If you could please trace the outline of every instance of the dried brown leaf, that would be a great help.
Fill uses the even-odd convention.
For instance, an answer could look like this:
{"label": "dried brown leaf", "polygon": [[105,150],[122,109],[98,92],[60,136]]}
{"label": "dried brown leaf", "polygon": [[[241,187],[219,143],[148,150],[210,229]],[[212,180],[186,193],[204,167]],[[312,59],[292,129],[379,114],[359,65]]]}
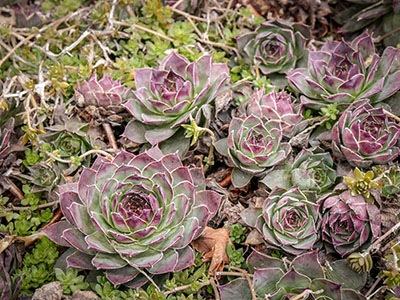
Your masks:
{"label": "dried brown leaf", "polygon": [[211,262],[208,273],[210,275],[215,275],[216,272],[222,271],[225,264],[229,263],[229,258],[226,252],[226,246],[228,243],[233,246],[232,242],[230,240],[229,236],[230,232],[229,228],[224,228],[214,229],[207,226],[204,231],[200,237],[191,243],[192,245],[197,251],[205,253],[203,259],[204,262],[212,261]]}

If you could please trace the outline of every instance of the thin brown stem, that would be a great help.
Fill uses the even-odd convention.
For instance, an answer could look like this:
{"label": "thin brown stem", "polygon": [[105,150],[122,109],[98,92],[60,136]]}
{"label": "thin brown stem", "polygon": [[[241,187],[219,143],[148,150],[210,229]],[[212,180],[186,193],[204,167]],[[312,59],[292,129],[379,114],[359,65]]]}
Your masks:
{"label": "thin brown stem", "polygon": [[118,148],[114,134],[112,129],[109,123],[103,123],[103,128],[107,136],[107,138],[109,142],[114,150],[118,150]]}
{"label": "thin brown stem", "polygon": [[25,198],[24,195],[20,189],[15,185],[11,179],[7,178],[4,179],[8,186],[8,190],[16,197],[20,200],[23,200]]}
{"label": "thin brown stem", "polygon": [[368,298],[368,297],[374,290],[378,284],[384,277],[384,275],[380,275],[382,276],[379,276],[368,291],[365,295],[366,298]]}
{"label": "thin brown stem", "polygon": [[[174,293],[185,290],[191,287],[191,284],[187,284],[187,285],[180,286],[168,291],[164,292],[164,295],[168,295]],[[206,280],[208,281],[200,282],[200,287],[204,287],[205,286],[210,285],[213,280]]]}

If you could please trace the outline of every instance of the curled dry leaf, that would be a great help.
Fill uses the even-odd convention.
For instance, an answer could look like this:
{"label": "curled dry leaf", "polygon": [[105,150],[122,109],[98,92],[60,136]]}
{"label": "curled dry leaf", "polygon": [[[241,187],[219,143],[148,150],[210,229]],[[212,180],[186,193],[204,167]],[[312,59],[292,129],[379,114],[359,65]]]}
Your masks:
{"label": "curled dry leaf", "polygon": [[205,253],[203,259],[204,262],[212,261],[211,262],[208,273],[210,275],[215,275],[216,272],[222,271],[225,264],[229,263],[229,258],[226,252],[226,245],[229,243],[233,248],[233,245],[229,238],[230,232],[229,228],[224,228],[214,229],[207,226],[204,231],[200,237],[192,242],[192,245],[197,251]]}

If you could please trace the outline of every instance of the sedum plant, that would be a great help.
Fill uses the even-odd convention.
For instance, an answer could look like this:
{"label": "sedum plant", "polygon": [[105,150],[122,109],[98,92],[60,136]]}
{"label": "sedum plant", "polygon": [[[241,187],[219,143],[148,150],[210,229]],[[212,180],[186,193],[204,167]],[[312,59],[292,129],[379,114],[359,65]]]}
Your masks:
{"label": "sedum plant", "polygon": [[284,165],[282,169],[272,170],[260,181],[271,189],[278,187],[288,189],[293,186],[298,186],[301,191],[314,191],[319,195],[320,195],[332,188],[336,180],[336,172],[333,160],[331,155],[320,148],[318,147],[311,149],[304,149],[297,155],[292,163]]}
{"label": "sedum plant", "polygon": [[173,52],[162,60],[159,69],[144,68],[135,70],[135,81],[136,89],[133,93],[134,98],[123,105],[133,115],[133,119],[127,125],[123,135],[134,142],[139,143],[148,142],[153,145],[169,139],[176,134],[177,140],[174,146],[184,143],[190,143],[182,139],[183,135],[183,129],[179,132],[181,125],[189,122],[191,116],[201,127],[208,127],[212,107],[214,99],[223,89],[229,77],[229,72],[227,64],[213,63],[211,55],[204,55],[191,64],[185,57]]}
{"label": "sedum plant", "polygon": [[[254,272],[252,283],[255,295],[258,299],[281,300],[297,299],[352,300],[363,300],[367,299],[358,292],[365,283],[365,277],[361,276],[347,266],[347,262],[339,261],[332,263],[330,269],[327,269],[322,266],[318,257],[318,251],[309,252],[298,256],[291,262],[286,259],[280,259],[269,256],[254,250],[247,259],[247,264]],[[237,278],[224,285],[218,287],[222,300],[235,299],[250,300],[255,298],[252,294],[247,278]]]}
{"label": "sedum plant", "polygon": [[318,238],[318,232],[320,225],[320,221],[319,206],[314,202],[311,195],[307,197],[305,194],[296,187],[287,190],[281,189],[274,189],[263,204],[262,208],[248,208],[241,213],[241,217],[246,224],[257,229],[268,244],[276,248],[281,249],[291,254],[296,255],[312,250],[314,245]]}
{"label": "sedum plant", "polygon": [[382,107],[374,108],[369,104],[368,100],[359,100],[351,105],[342,115],[339,120],[334,126],[332,130],[332,148],[339,158],[345,158],[351,165],[359,167],[368,167],[374,164],[380,164],[387,163],[395,159],[399,156],[400,150],[396,145],[400,137],[400,125],[388,117]]}
{"label": "sedum plant", "polygon": [[217,151],[221,154],[228,157],[229,164],[234,167],[232,174],[232,182],[235,187],[242,187],[248,184],[253,176],[263,176],[269,168],[282,162],[288,155],[291,149],[289,143],[282,143],[282,130],[279,121],[271,120],[265,122],[255,115],[250,115],[244,120],[237,118],[233,118],[230,124],[228,137],[217,141],[215,145]]}
{"label": "sedum plant", "polygon": [[351,191],[343,191],[345,192],[328,194],[318,200],[321,206],[322,216],[322,239],[332,246],[341,256],[345,256],[356,251],[359,251],[367,247],[381,235],[381,216],[379,208],[373,204],[367,203],[362,195],[352,195]]}
{"label": "sedum plant", "polygon": [[261,72],[267,75],[273,73],[280,73],[282,74],[295,68],[297,61],[304,55],[306,42],[311,36],[309,28],[302,24],[298,23],[290,23],[283,20],[274,20],[276,21],[262,23],[254,32],[249,32],[242,35],[237,38],[237,42],[239,50],[248,64],[254,64],[259,68]]}
{"label": "sedum plant", "polygon": [[60,205],[66,220],[54,224],[44,230],[51,239],[61,245],[70,247],[75,251],[66,258],[68,267],[104,270],[108,279],[115,285],[124,284],[130,287],[138,287],[145,284],[152,275],[178,271],[193,264],[194,252],[188,244],[201,234],[211,216],[217,212],[221,196],[213,191],[205,190],[205,179],[201,169],[190,169],[184,166],[176,153],[164,156],[158,148],[153,148],[137,156],[126,152],[121,152],[111,161],[101,157],[97,158],[92,167],[84,169],[78,182],[60,186]]}
{"label": "sedum plant", "polygon": [[281,124],[283,136],[291,137],[305,128],[307,124],[307,120],[303,120],[302,104],[295,103],[295,99],[284,91],[278,93],[274,90],[266,94],[264,92],[264,87],[254,93],[245,103],[248,115],[253,114],[263,119],[270,120],[278,120]]}
{"label": "sedum plant", "polygon": [[10,141],[11,133],[13,132],[14,122],[14,118],[12,118],[2,127],[0,127],[0,159],[6,158],[9,153],[10,149]]}
{"label": "sedum plant", "polygon": [[396,83],[400,75],[400,70],[397,68],[400,61],[400,49],[396,49],[392,47],[386,48],[381,57],[376,53],[372,36],[365,32],[356,38],[350,43],[343,41],[329,41],[318,51],[310,51],[308,58],[308,64],[307,68],[299,68],[288,72],[287,77],[290,85],[295,91],[304,95],[302,98],[305,105],[318,109],[329,105],[330,104],[338,103],[338,109],[344,107],[358,99],[369,98],[371,103],[376,103],[387,99],[399,90],[400,86]]}
{"label": "sedum plant", "polygon": [[78,270],[73,268],[68,268],[65,273],[61,269],[57,268],[55,268],[55,273],[56,279],[62,283],[63,293],[65,295],[70,295],[79,290],[84,290],[88,288],[89,284],[83,280],[86,278],[82,275],[78,275]]}

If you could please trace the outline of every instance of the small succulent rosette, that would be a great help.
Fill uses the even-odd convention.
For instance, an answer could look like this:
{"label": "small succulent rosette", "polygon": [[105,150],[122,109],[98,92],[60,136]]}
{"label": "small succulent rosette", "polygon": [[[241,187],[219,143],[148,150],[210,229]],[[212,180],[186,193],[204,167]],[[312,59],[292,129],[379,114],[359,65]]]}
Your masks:
{"label": "small succulent rosette", "polygon": [[354,39],[350,44],[344,41],[329,41],[318,51],[310,51],[308,58],[308,67],[296,69],[287,73],[287,77],[290,85],[294,90],[304,95],[302,97],[304,104],[313,108],[319,109],[330,104],[337,103],[339,108],[343,109],[351,103],[358,99],[369,98],[372,103],[376,103],[384,100],[390,97],[400,89],[400,85],[396,83],[400,80],[400,72],[398,65],[400,62],[400,49],[396,49],[392,47],[386,48],[381,57],[376,53],[372,36],[365,32]]}
{"label": "small succulent rosette", "polygon": [[205,190],[205,179],[201,169],[191,169],[184,167],[178,155],[174,154],[163,155],[157,147],[136,156],[127,152],[121,152],[111,161],[99,156],[91,167],[83,170],[78,182],[60,186],[60,205],[66,220],[51,225],[44,231],[50,239],[59,244],[71,248],[70,254],[66,259],[68,267],[93,270],[103,270],[110,281],[115,285],[124,284],[132,288],[142,286],[152,275],[179,271],[192,265],[194,261],[194,253],[189,244],[202,233],[208,221],[218,210],[221,196],[213,191]]}
{"label": "small succulent rosette", "polygon": [[290,138],[291,137],[302,130],[307,126],[308,121],[303,119],[303,105],[300,103],[296,103],[295,99],[289,94],[282,90],[282,91],[278,93],[274,90],[267,94],[264,93],[264,87],[259,90],[255,91],[251,97],[245,103],[248,115],[253,114],[265,120],[276,120],[280,122],[283,135]]}
{"label": "small succulent rosette", "polygon": [[[72,119],[68,119],[64,124],[60,124],[48,127],[48,134],[45,135],[45,139],[51,143],[53,149],[58,151],[57,156],[62,159],[69,160],[74,157],[78,157],[93,148],[90,142],[90,139],[87,133],[89,128],[89,124],[82,123]],[[68,164],[61,162],[57,161],[57,165],[62,169],[68,168]],[[87,167],[90,162],[90,155],[88,155],[83,162]]]}
{"label": "small succulent rosette", "polygon": [[[358,292],[364,285],[366,280],[366,276],[362,276],[351,269],[345,260],[341,260],[331,263],[329,269],[322,266],[318,257],[318,251],[314,251],[302,254],[298,256],[292,261],[275,258],[254,250],[247,259],[247,264],[249,268],[254,274],[252,281],[253,289],[258,299],[282,300],[295,299],[315,299],[338,300],[367,300],[364,296]],[[245,300],[249,300],[256,299],[252,295],[252,290],[247,279],[243,278],[237,278],[224,285],[218,286],[220,294],[222,300],[238,299]]]}
{"label": "small succulent rosette", "polygon": [[246,224],[257,229],[268,244],[291,254],[296,255],[312,250],[314,245],[318,238],[319,234],[320,221],[319,206],[313,201],[311,194],[307,196],[296,187],[287,190],[283,189],[274,189],[265,201],[262,208],[248,208],[242,212],[241,217]]}
{"label": "small succulent rosette", "polygon": [[255,115],[250,115],[245,119],[233,118],[229,127],[229,134],[227,138],[217,141],[215,145],[217,151],[221,154],[228,157],[229,164],[234,167],[232,174],[232,182],[235,187],[242,187],[248,184],[253,176],[262,176],[271,167],[280,163],[287,157],[290,152],[291,148],[288,143],[282,143],[282,130],[279,121],[273,120],[265,122]]}
{"label": "small succulent rosette", "polygon": [[185,140],[183,136],[184,131],[180,126],[189,122],[191,116],[199,126],[208,127],[212,109],[212,104],[217,95],[222,91],[229,78],[229,72],[227,64],[213,63],[211,55],[204,55],[191,64],[185,57],[172,51],[168,56],[163,59],[158,69],[144,68],[135,70],[135,81],[136,89],[133,93],[134,97],[124,105],[134,118],[126,127],[123,135],[134,142],[139,143],[149,143],[154,145],[169,139],[181,129],[176,144],[189,143],[189,139]]}
{"label": "small succulent rosette", "polygon": [[240,53],[243,55],[245,61],[250,64],[254,64],[259,68],[261,72],[267,75],[273,73],[284,73],[291,70],[296,67],[296,62],[304,55],[306,42],[310,36],[310,32],[309,28],[302,24],[285,22],[284,20],[277,20],[275,21],[262,23],[254,32],[249,32],[242,35],[237,38],[237,42]]}
{"label": "small succulent rosette", "polygon": [[268,174],[260,181],[271,189],[271,190],[277,187],[287,189],[297,185],[301,191],[315,191],[318,196],[333,188],[336,180],[336,172],[334,163],[331,155],[318,147],[312,149],[303,149],[295,158],[293,162],[286,163],[280,168],[275,169],[267,173]]}
{"label": "small succulent rosette", "polygon": [[10,148],[10,141],[11,135],[13,131],[14,125],[14,118],[11,118],[4,126],[3,128],[0,128],[0,159],[4,158],[9,154]]}
{"label": "small succulent rosette", "polygon": [[75,97],[78,103],[81,103],[85,106],[91,105],[104,107],[115,106],[121,104],[127,97],[130,91],[130,88],[128,88],[122,84],[120,79],[114,81],[109,75],[105,75],[98,81],[96,71],[91,76],[88,81],[84,80],[81,84],[78,81],[76,90]]}
{"label": "small succulent rosette", "polygon": [[359,251],[367,247],[381,235],[381,216],[379,208],[375,205],[366,202],[362,195],[352,195],[351,191],[345,191],[341,193],[328,194],[317,201],[321,204],[322,218],[322,240],[326,242],[333,247],[336,252],[343,256]]}
{"label": "small succulent rosette", "polygon": [[368,167],[374,164],[384,164],[392,161],[398,157],[400,153],[400,149],[397,145],[400,137],[400,125],[396,123],[393,119],[389,118],[382,108],[375,108],[370,105],[368,100],[359,100],[351,105],[342,115],[339,120],[334,126],[332,130],[332,145],[333,149],[339,157],[345,158],[351,165],[359,167]]}

